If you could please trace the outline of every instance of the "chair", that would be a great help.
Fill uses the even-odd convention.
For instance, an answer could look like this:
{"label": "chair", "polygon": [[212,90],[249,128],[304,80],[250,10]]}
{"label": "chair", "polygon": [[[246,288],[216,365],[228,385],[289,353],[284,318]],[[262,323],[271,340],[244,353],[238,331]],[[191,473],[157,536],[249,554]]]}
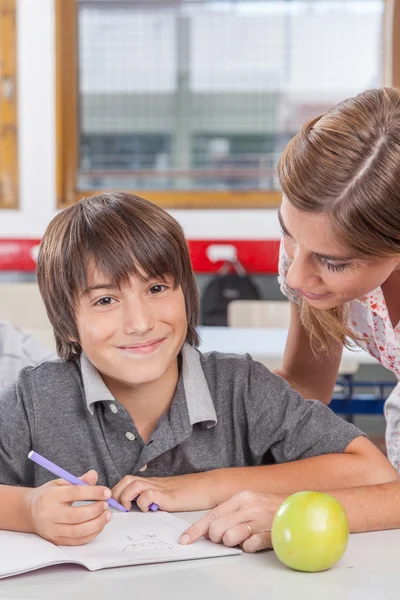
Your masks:
{"label": "chair", "polygon": [[288,328],[290,320],[290,307],[289,302],[285,301],[244,300],[237,300],[229,303],[228,308],[228,326],[238,328],[242,327],[251,328],[261,327]]}

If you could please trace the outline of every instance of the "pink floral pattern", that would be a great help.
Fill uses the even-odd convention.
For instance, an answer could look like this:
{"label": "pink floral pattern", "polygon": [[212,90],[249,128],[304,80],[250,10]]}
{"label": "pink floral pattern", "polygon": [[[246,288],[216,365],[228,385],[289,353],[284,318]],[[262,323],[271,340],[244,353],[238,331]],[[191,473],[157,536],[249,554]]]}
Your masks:
{"label": "pink floral pattern", "polygon": [[[365,338],[365,342],[360,342],[357,344],[374,357],[386,368],[395,374],[400,382],[400,323],[393,328],[382,289],[379,287],[366,295],[351,302],[349,314],[349,323],[353,330]],[[396,469],[400,472],[400,383],[394,389],[385,403],[386,433],[386,442],[388,457]],[[279,280],[282,293],[291,300],[295,302],[299,302],[299,294],[287,285],[286,277],[291,262],[281,243],[279,263]]]}

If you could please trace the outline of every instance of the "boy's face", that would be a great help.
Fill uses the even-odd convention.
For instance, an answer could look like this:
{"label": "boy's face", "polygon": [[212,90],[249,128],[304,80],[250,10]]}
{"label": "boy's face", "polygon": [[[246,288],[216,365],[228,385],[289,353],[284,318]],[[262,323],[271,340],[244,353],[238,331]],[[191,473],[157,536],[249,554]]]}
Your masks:
{"label": "boy's face", "polygon": [[176,360],[187,334],[187,321],[184,295],[181,287],[173,288],[173,278],[167,277],[164,281],[156,280],[141,281],[138,277],[131,277],[128,284],[118,289],[111,285],[110,281],[92,266],[88,273],[88,289],[78,299],[76,318],[77,327],[81,348],[95,367],[106,377],[122,384],[134,387],[156,381],[172,370],[176,369]]}

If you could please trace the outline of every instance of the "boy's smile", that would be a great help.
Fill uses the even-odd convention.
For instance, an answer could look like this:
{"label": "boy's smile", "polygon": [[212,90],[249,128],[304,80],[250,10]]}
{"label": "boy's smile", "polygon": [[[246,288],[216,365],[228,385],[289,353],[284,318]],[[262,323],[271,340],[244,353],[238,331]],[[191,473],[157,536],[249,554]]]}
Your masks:
{"label": "boy's smile", "polygon": [[119,349],[125,352],[141,355],[146,355],[151,354],[157,350],[165,340],[167,338],[161,338],[159,339],[151,340],[146,342],[135,344],[131,344],[123,346],[119,346]]}
{"label": "boy's smile", "polygon": [[184,343],[187,333],[187,322],[184,296],[180,286],[174,289],[174,280],[167,275],[162,281],[132,276],[118,287],[109,282],[105,276],[90,265],[88,272],[88,286],[78,300],[76,319],[79,341],[83,351],[102,376],[106,384],[116,398],[125,397],[136,398],[144,392],[154,394],[160,389],[175,388],[178,377],[177,357]]}

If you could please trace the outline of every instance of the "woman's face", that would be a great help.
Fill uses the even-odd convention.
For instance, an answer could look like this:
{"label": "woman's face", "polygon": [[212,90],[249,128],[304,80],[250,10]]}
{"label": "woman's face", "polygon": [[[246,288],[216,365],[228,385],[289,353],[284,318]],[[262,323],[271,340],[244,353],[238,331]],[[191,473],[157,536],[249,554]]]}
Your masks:
{"label": "woman's face", "polygon": [[279,214],[285,249],[292,262],[287,275],[287,284],[297,290],[311,306],[321,309],[329,309],[361,297],[377,288],[387,280],[393,271],[400,267],[400,256],[381,258],[357,255],[351,250],[338,242],[330,225],[329,217],[325,214],[308,213],[295,209],[284,196]]}

